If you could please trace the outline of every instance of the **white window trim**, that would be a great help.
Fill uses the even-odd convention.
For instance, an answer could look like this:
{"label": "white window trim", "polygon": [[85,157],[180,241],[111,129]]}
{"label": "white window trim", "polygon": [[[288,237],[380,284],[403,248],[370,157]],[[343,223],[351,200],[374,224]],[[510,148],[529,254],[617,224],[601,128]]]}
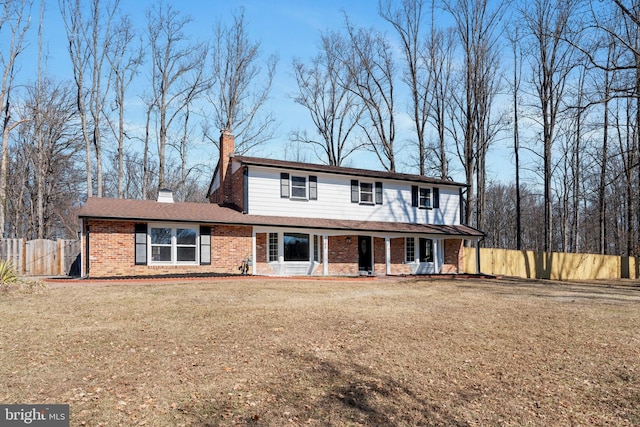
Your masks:
{"label": "white window trim", "polygon": [[[365,205],[375,205],[375,182],[365,181],[359,181],[359,203]],[[363,185],[370,185],[371,187],[371,201],[364,201],[362,196],[363,194]],[[364,192],[366,193],[364,194],[370,194],[368,193]]]}
{"label": "white window trim", "polygon": [[[299,200],[309,200],[309,177],[307,176],[290,174],[290,179],[289,177],[290,185],[290,199]],[[304,188],[305,193],[303,197],[298,196],[294,196],[294,187],[299,189]],[[304,179],[304,187],[300,186],[294,186],[294,178],[300,178]]]}
{"label": "white window trim", "polygon": [[[282,239],[279,232],[267,232],[267,242],[266,255],[267,263],[278,263],[280,260],[280,244]],[[276,248],[275,259],[271,259],[271,240],[270,238],[273,233],[276,237]]]}
{"label": "white window trim", "polygon": [[[422,209],[432,209],[433,203],[433,189],[431,188],[423,187],[419,187],[418,190],[418,207]],[[422,199],[421,195],[422,191],[428,191],[429,195],[428,199],[427,199],[429,204],[425,205],[421,203]]]}
{"label": "white window trim", "polygon": [[[411,264],[416,263],[416,246],[415,237],[405,237],[404,248],[404,263],[407,264]],[[407,243],[410,239],[413,243],[413,259],[409,260],[408,258]]]}
{"label": "white window trim", "polygon": [[[200,265],[200,224],[184,223],[148,223],[147,226],[147,265],[181,266],[188,265]],[[171,261],[154,261],[152,255],[153,245],[151,239],[151,230],[154,228],[171,228]],[[196,231],[195,254],[195,261],[177,261],[177,246],[176,230],[179,228],[192,229]],[[179,245],[183,247],[187,245]]]}

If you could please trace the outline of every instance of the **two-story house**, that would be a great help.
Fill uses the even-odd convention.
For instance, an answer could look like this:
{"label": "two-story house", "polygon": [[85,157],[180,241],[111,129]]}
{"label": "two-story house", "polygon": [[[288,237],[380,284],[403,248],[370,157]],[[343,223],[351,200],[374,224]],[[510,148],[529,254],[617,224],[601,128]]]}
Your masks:
{"label": "two-story house", "polygon": [[231,134],[223,132],[220,141],[220,159],[210,186],[210,203],[175,203],[169,191],[161,191],[157,201],[90,198],[81,211],[83,250],[82,274],[94,277],[211,273],[237,273],[244,260],[251,260],[248,273],[260,275],[370,275],[461,273],[461,251],[464,240],[477,240],[484,236],[481,232],[461,223],[462,191],[466,185],[422,176],[233,155],[235,142]]}

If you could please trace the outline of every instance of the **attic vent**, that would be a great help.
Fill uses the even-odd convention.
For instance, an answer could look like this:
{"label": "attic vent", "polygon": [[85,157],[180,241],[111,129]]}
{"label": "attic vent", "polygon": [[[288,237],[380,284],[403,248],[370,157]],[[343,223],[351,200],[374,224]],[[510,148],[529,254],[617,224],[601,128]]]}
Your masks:
{"label": "attic vent", "polygon": [[157,202],[162,203],[174,203],[172,191],[168,189],[162,189],[158,191],[158,195]]}

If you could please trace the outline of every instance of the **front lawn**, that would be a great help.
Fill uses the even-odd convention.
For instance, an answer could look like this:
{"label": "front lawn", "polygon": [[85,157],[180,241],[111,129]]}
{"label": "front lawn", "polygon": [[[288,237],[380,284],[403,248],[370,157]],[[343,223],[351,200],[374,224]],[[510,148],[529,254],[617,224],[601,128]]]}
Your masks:
{"label": "front lawn", "polygon": [[247,279],[204,282],[63,286],[36,293],[0,293],[0,403],[69,403],[72,425],[103,426],[244,425],[390,426],[437,425],[640,425],[640,286],[636,283],[565,284],[511,280],[285,280]]}

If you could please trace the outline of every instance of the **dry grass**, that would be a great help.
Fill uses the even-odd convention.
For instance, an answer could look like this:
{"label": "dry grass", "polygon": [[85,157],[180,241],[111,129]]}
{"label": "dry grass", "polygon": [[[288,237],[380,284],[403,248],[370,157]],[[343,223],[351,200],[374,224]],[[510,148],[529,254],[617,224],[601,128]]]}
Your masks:
{"label": "dry grass", "polygon": [[479,281],[307,281],[259,279],[137,285],[71,286],[51,289],[41,294],[0,294],[0,403],[69,403],[72,425],[100,426],[243,425],[456,425],[640,425],[640,287],[636,284],[563,284],[501,280]]}

